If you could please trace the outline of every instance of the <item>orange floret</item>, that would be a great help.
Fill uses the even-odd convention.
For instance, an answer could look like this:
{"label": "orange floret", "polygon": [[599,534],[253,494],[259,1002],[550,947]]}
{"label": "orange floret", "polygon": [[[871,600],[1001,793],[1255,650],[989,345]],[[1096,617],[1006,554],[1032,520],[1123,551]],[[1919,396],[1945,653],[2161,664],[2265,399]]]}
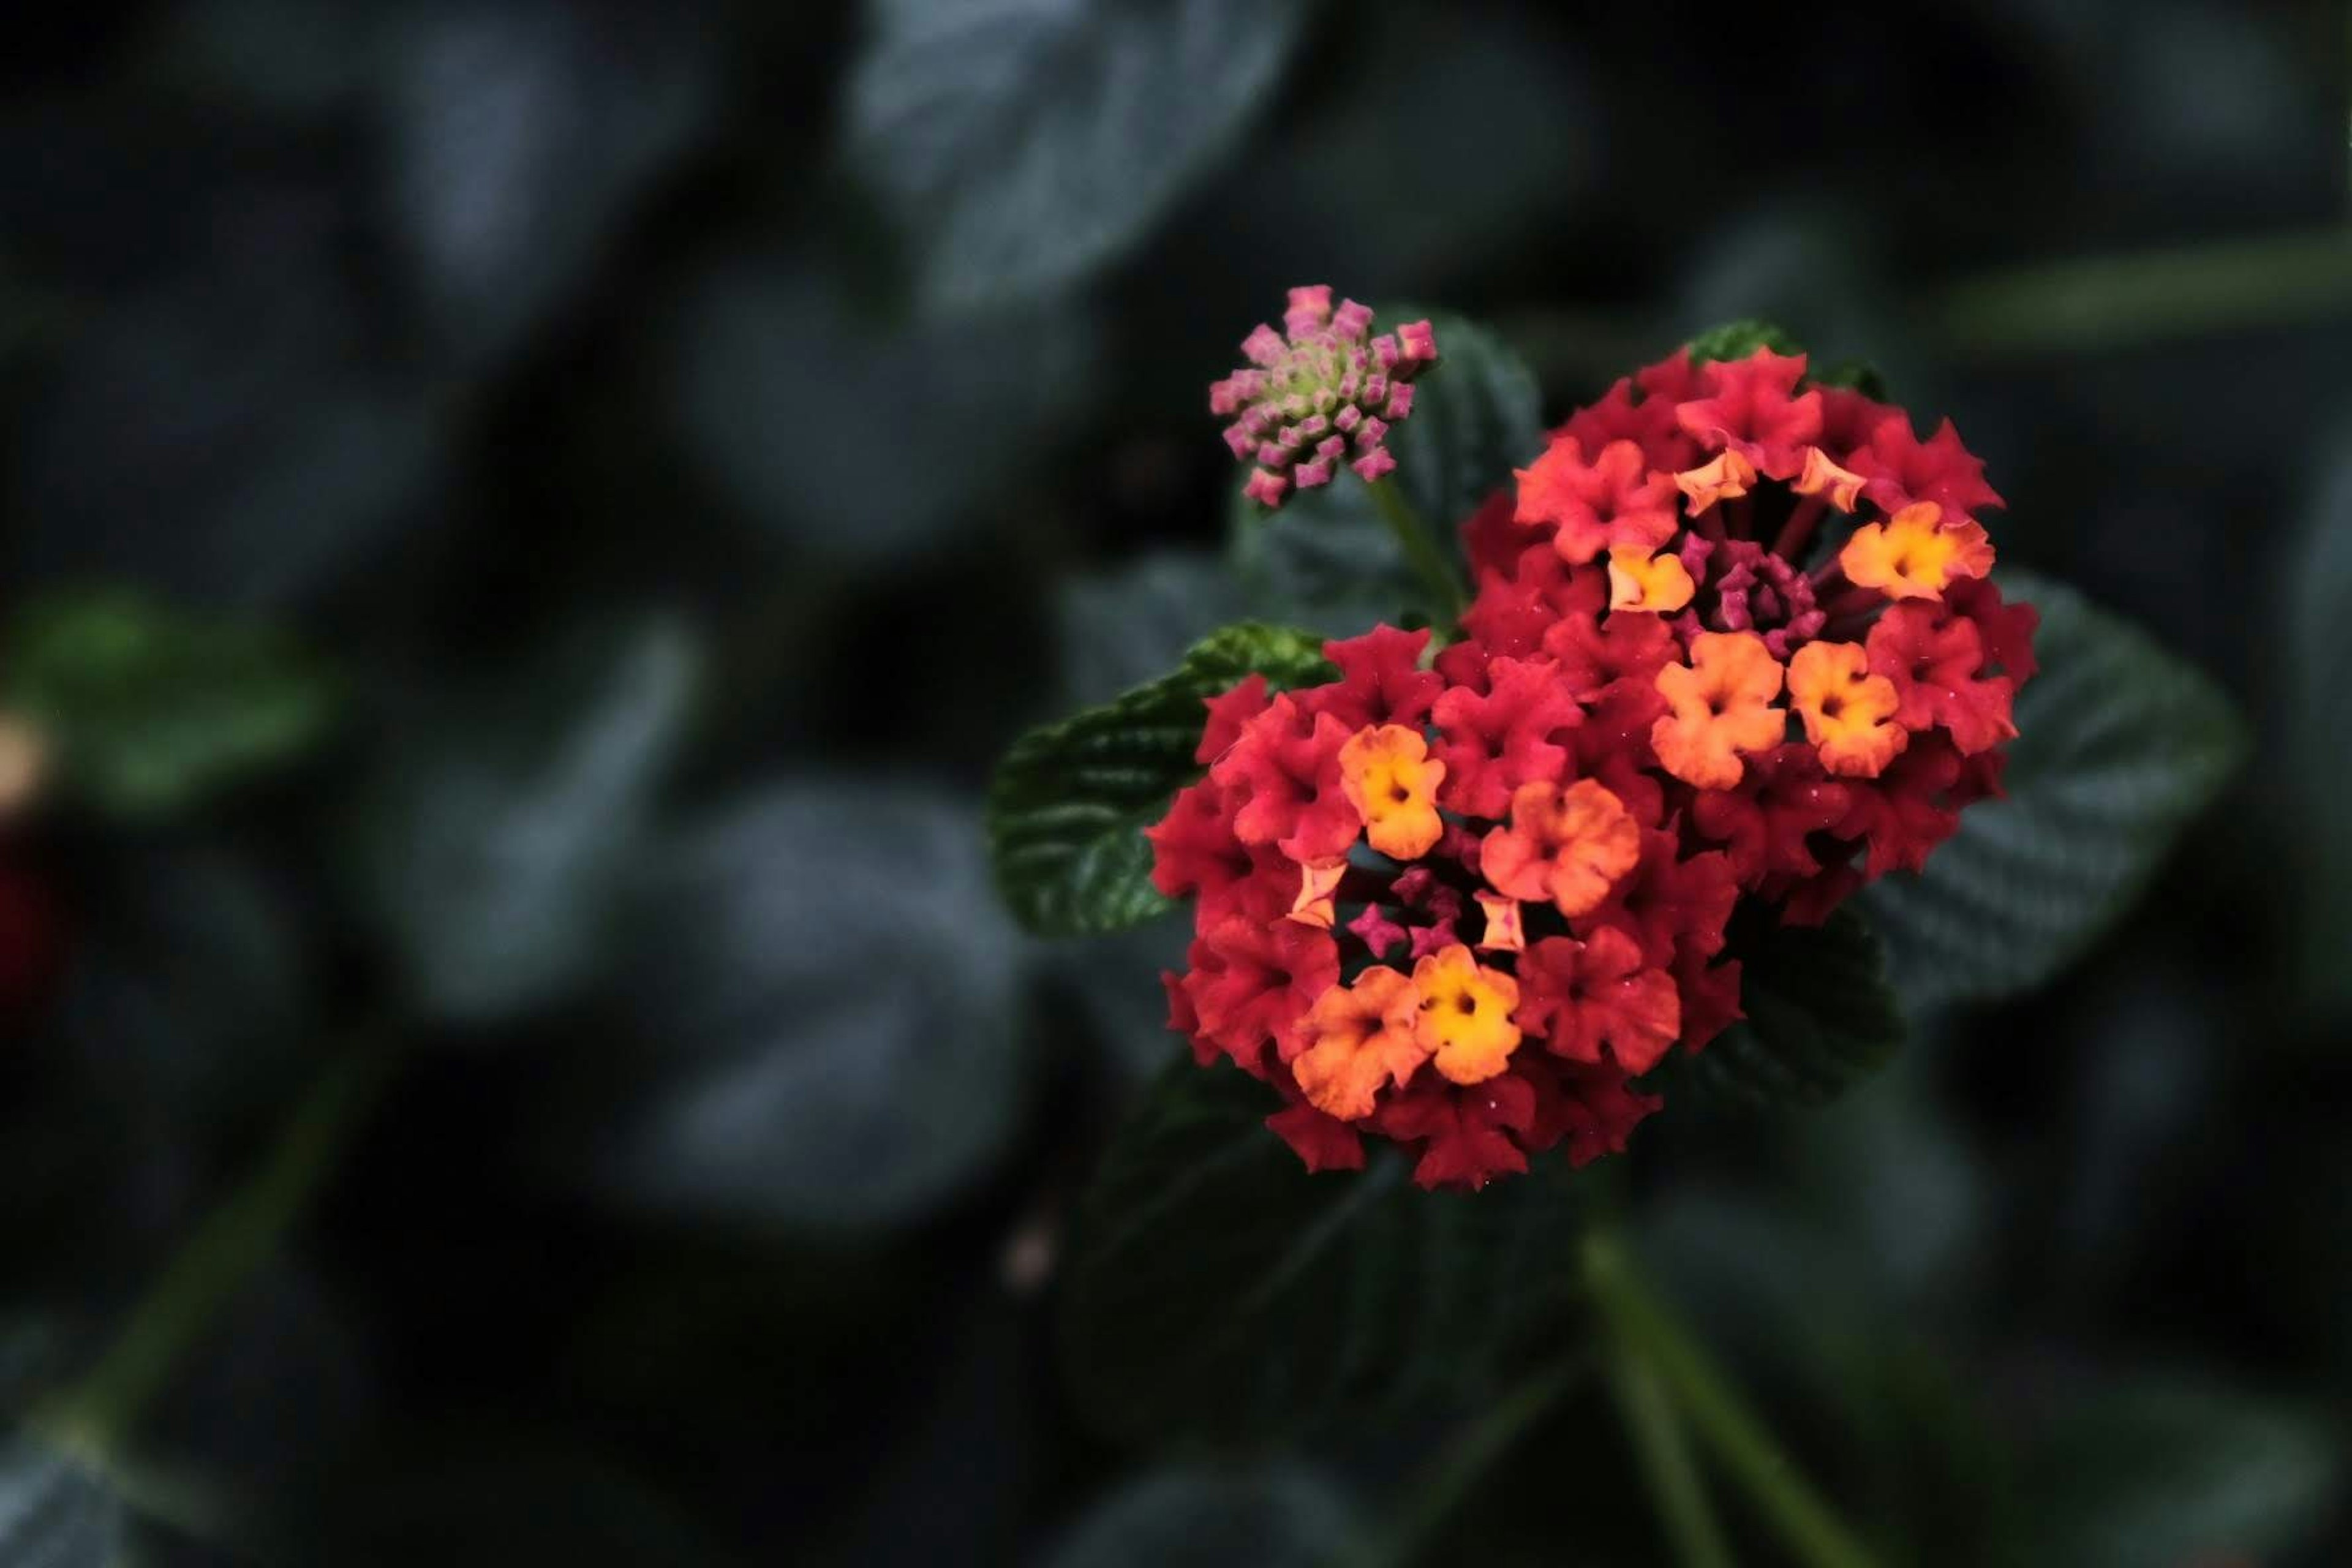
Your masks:
{"label": "orange floret", "polygon": [[1675,477],[1677,485],[1687,498],[1692,513],[1701,512],[1722,500],[1744,497],[1756,481],[1756,471],[1752,464],[1737,451],[1727,449],[1698,468],[1677,473]]}
{"label": "orange floret", "polygon": [[1351,985],[1333,985],[1319,997],[1309,1013],[1304,1033],[1309,1046],[1291,1063],[1294,1077],[1309,1102],[1331,1116],[1350,1121],[1370,1114],[1379,1090],[1387,1083],[1403,1086],[1431,1053],[1418,1042],[1420,997],[1413,981],[1396,970],[1377,965],[1363,972]]}
{"label": "orange floret", "polygon": [[1609,573],[1612,588],[1611,610],[1672,614],[1689,605],[1696,587],[1680,557],[1673,553],[1656,554],[1638,547],[1614,546],[1609,551]]}
{"label": "orange floret", "polygon": [[1511,1016],[1518,1004],[1518,986],[1512,975],[1478,964],[1468,947],[1456,942],[1419,961],[1412,983],[1419,995],[1416,1034],[1421,1048],[1430,1056],[1440,1074],[1455,1084],[1476,1084],[1502,1074],[1521,1037]]}
{"label": "orange floret", "polygon": [[1652,741],[1662,764],[1677,777],[1701,789],[1730,789],[1738,784],[1746,769],[1740,754],[1767,751],[1780,744],[1786,736],[1786,715],[1770,705],[1782,689],[1785,673],[1760,636],[1745,632],[1701,633],[1692,640],[1689,665],[1670,665],[1660,670],[1654,684],[1673,710],[1653,725]]}
{"label": "orange floret", "polygon": [[1365,826],[1368,841],[1379,852],[1401,859],[1419,858],[1435,846],[1444,831],[1434,799],[1445,771],[1444,762],[1429,757],[1426,741],[1419,731],[1398,725],[1380,725],[1360,730],[1345,743],[1339,753],[1342,787]]}
{"label": "orange floret", "polygon": [[1525,942],[1520,903],[1506,895],[1479,891],[1473,894],[1484,915],[1484,933],[1476,945],[1481,951],[1523,952]]}
{"label": "orange floret", "polygon": [[1841,554],[1840,564],[1848,579],[1856,585],[1878,590],[1895,599],[1939,597],[1955,578],[1984,578],[1994,563],[1994,552],[1980,524],[1965,520],[1954,526],[1940,526],[1942,510],[1936,502],[1919,502],[1901,509],[1885,524],[1869,523],[1857,530]]}
{"label": "orange floret", "polygon": [[1492,829],[1481,846],[1481,868],[1488,883],[1512,899],[1552,902],[1563,914],[1573,917],[1587,913],[1605,901],[1613,884],[1635,867],[1641,853],[1640,827],[1617,795],[1590,778],[1563,788],[1539,780],[1524,784],[1512,794],[1508,826]]}
{"label": "orange floret", "polygon": [[1844,777],[1877,778],[1908,743],[1908,731],[1894,720],[1902,701],[1892,679],[1870,672],[1867,650],[1858,643],[1813,642],[1797,650],[1789,667],[1788,686],[1791,707],[1801,718],[1827,773]]}
{"label": "orange floret", "polygon": [[1810,496],[1826,494],[1832,505],[1842,511],[1851,512],[1854,508],[1865,481],[1863,476],[1840,466],[1820,447],[1806,447],[1802,468],[1791,487],[1798,494]]}
{"label": "orange floret", "polygon": [[1344,856],[1301,864],[1301,888],[1286,918],[1320,930],[1331,930],[1336,919],[1335,894],[1348,867]]}

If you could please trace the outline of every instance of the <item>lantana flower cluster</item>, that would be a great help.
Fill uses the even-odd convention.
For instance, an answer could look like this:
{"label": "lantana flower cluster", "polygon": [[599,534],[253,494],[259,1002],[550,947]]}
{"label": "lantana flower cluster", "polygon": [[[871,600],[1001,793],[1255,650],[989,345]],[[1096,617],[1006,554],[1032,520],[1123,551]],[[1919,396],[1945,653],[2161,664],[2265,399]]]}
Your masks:
{"label": "lantana flower cluster", "polygon": [[1792,924],[1818,924],[1868,879],[1922,866],[1971,803],[1998,793],[2015,689],[2033,674],[2034,610],[2003,602],[1979,513],[2002,504],[1948,422],[1923,441],[1906,414],[1847,387],[1808,384],[1806,359],[1761,350],[1741,361],[1699,363],[1685,350],[1620,383],[1574,416],[1461,531],[1478,587],[1457,640],[1433,651],[1431,633],[1385,627],[1326,646],[1337,679],[1278,694],[1255,676],[1210,701],[1197,756],[1207,770],[1150,832],[1159,889],[1196,901],[1188,969],[1167,976],[1171,1020],[1204,1067],[1223,1058],[1274,1086],[1284,1106],[1268,1122],[1314,1171],[1360,1166],[1367,1135],[1409,1146],[1422,1185],[1475,1188],[1559,1144],[1576,1165],[1617,1150],[1661,1101],[1639,1083],[1675,1050],[1697,1051],[1740,1016],[1741,963],[1725,952],[1733,912],[1746,900]]}

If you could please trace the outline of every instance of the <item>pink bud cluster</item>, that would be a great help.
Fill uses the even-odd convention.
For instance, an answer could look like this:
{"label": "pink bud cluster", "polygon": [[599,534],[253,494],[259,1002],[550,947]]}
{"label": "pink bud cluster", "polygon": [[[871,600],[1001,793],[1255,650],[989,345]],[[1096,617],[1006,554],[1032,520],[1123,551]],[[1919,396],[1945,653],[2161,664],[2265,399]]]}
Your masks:
{"label": "pink bud cluster", "polygon": [[1392,332],[1371,336],[1372,311],[1351,299],[1333,307],[1328,286],[1292,288],[1282,333],[1262,323],[1240,345],[1249,364],[1211,386],[1211,411],[1232,420],[1224,437],[1237,459],[1255,464],[1244,492],[1268,508],[1278,508],[1292,491],[1328,485],[1344,461],[1370,482],[1397,466],[1383,442],[1391,428],[1412,413],[1414,379],[1438,358],[1432,325],[1425,320],[1402,325]]}

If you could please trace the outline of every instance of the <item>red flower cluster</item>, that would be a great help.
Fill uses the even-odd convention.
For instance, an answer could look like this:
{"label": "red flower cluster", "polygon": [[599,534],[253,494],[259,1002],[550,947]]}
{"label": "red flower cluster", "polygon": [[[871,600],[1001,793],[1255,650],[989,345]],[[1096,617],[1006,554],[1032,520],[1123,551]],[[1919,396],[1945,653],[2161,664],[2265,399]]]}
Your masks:
{"label": "red flower cluster", "polygon": [[1617,1150],[1659,1100],[1633,1086],[1677,1044],[1696,1051],[1741,1015],[1739,963],[1723,953],[1734,907],[1753,898],[1790,923],[1818,923],[1869,877],[1921,865],[1970,803],[1996,792],[2015,687],[2032,674],[2033,610],[2002,603],[1977,510],[2001,504],[1948,424],[1923,443],[1904,414],[1848,389],[1805,384],[1805,360],[1761,351],[1745,361],[1700,364],[1677,353],[1578,413],[1464,531],[1479,587],[1458,640],[1427,659],[1430,635],[1386,628],[1326,647],[1339,679],[1277,696],[1255,677],[1212,701],[1198,756],[1208,771],[1150,832],[1160,890],[1196,899],[1196,935],[1184,974],[1167,976],[1172,1021],[1205,1066],[1222,1056],[1276,1086],[1287,1106],[1269,1121],[1313,1170],[1360,1165],[1365,1132],[1412,1146],[1422,1184],[1476,1187],[1562,1142],[1575,1164]]}

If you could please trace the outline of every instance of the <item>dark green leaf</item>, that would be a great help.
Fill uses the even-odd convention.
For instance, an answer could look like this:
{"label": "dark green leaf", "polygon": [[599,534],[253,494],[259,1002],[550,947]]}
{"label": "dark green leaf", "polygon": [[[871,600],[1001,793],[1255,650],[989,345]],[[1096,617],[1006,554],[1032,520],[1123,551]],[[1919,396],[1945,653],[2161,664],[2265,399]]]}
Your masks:
{"label": "dark green leaf", "polygon": [[[1434,328],[1441,361],[1419,384],[1413,411],[1388,440],[1399,464],[1391,480],[1453,559],[1460,559],[1455,532],[1475,509],[1540,452],[1544,437],[1537,384],[1529,369],[1489,331],[1459,318],[1405,305],[1381,310],[1381,325],[1428,316]],[[1365,488],[1352,473],[1341,472],[1329,486],[1297,494],[1271,515],[1234,489],[1230,536],[1234,567],[1262,613],[1307,625],[1333,636],[1351,636],[1381,622],[1401,624],[1412,607],[1426,620],[1431,605]]]}
{"label": "dark green leaf", "polygon": [[2352,468],[2338,462],[2299,541],[2284,582],[2291,585],[2285,617],[2278,626],[2277,668],[2285,674],[2283,746],[2284,795],[2272,818],[2294,837],[2290,863],[2298,895],[2297,967],[2303,1003],[2322,1019],[2337,1026],[2352,1017],[2352,966],[2343,960],[2352,949],[2352,813],[2341,809],[2345,780],[2352,769],[2352,684],[2343,674],[2352,664]]}
{"label": "dark green leaf", "polygon": [[1777,354],[1792,355],[1804,352],[1790,335],[1777,324],[1749,318],[1728,322],[1696,336],[1688,345],[1694,361],[1701,363],[1746,359],[1761,348],[1768,348]]}
{"label": "dark green leaf", "polygon": [[[1592,55],[1548,47],[1547,18],[1533,11],[1496,7],[1388,5],[1354,7],[1344,27],[1346,64],[1285,104],[1278,125],[1252,142],[1244,178],[1211,182],[1200,205],[1198,238],[1247,233],[1257,279],[1324,278],[1368,298],[1457,272],[1463,257],[1515,254],[1542,213],[1578,208],[1608,162]],[[1512,149],[1507,158],[1476,154],[1480,145]],[[1170,247],[1170,258],[1182,263],[1193,254]],[[1400,94],[1393,86],[1409,79],[1414,90]]]}
{"label": "dark green leaf", "polygon": [[2024,1457],[2018,1472],[2030,1482],[2019,1513],[2024,1536],[2014,1560],[2088,1568],[2175,1568],[2193,1562],[2271,1562],[2309,1542],[2337,1507],[2345,1467],[2337,1435],[2305,1413],[2203,1381],[2168,1378],[2130,1384],[2064,1415]]}
{"label": "dark green leaf", "polygon": [[991,888],[971,809],[930,792],[869,781],[833,780],[777,788],[646,848],[633,869],[627,927],[632,963],[612,987],[641,1053],[622,1065],[585,1129],[590,1183],[621,1206],[657,1215],[758,1225],[877,1225],[915,1215],[973,1177],[1013,1129],[1025,1067],[1015,1021],[1023,954]]}
{"label": "dark green leaf", "polygon": [[1164,1067],[1175,1041],[1168,1026],[1168,1001],[1158,977],[1166,971],[1184,971],[1194,929],[1190,908],[1172,904],[1164,915],[1123,931],[1067,939],[1045,944],[1042,971],[1070,998],[1111,1071],[1129,1089],[1139,1088]]}
{"label": "dark green leaf", "polygon": [[1111,573],[1074,581],[1065,588],[1056,604],[1064,685],[1073,704],[1093,705],[1150,681],[1179,662],[1192,647],[1221,626],[1245,618],[1249,608],[1230,568],[1213,554],[1169,551],[1145,555]]}
{"label": "dark green leaf", "polygon": [[1735,936],[1732,952],[1743,961],[1742,1004],[1748,1016],[1692,1058],[1686,1069],[1702,1083],[1765,1102],[1816,1104],[1828,1101],[1886,1063],[1906,1037],[1906,1021],[1887,978],[1885,950],[1871,924],[1850,908],[1841,910],[1818,930],[1755,921]]}
{"label": "dark green leaf", "polygon": [[389,774],[369,804],[362,855],[373,896],[430,1010],[450,1018],[478,1022],[550,1003],[590,973],[622,871],[682,733],[701,667],[698,646],[680,625],[656,619],[615,640],[599,635],[446,710],[424,714],[414,736],[394,724]]}
{"label": "dark green leaf", "polygon": [[1164,911],[1169,904],[1150,884],[1150,849],[1140,830],[1164,812],[1171,795],[1199,772],[1192,757],[1202,735],[1203,700],[1258,671],[1277,689],[1315,681],[1328,672],[1316,636],[1253,623],[1225,627],[1193,647],[1174,673],[1060,722],[1032,731],[1016,742],[998,770],[989,802],[988,828],[999,887],[1024,924],[1043,934],[1068,935],[1123,929]]}
{"label": "dark green leaf", "polygon": [[953,4],[928,0],[884,0],[871,7],[875,32],[849,82],[847,159],[917,242],[919,283],[929,301],[956,308],[1008,296],[1034,297],[1073,281],[1127,249],[1229,145],[1276,79],[1307,11],[1303,0],[1006,0]]}
{"label": "dark green leaf", "polygon": [[55,1020],[61,1042],[111,1074],[130,1074],[188,1118],[204,1123],[247,1113],[273,1103],[310,1072],[317,1040],[312,1026],[318,993],[307,927],[284,888],[245,857],[226,849],[150,848],[123,866],[102,860],[90,878],[92,914]]}
{"label": "dark green leaf", "polygon": [[1071,1394],[1095,1426],[1139,1444],[1255,1438],[1391,1415],[1492,1393],[1523,1366],[1517,1358],[1567,1330],[1563,1309],[1573,1289],[1576,1215],[1564,1166],[1555,1161],[1475,1194],[1422,1193],[1408,1182],[1406,1161],[1385,1150],[1360,1173],[1310,1175],[1263,1120],[1280,1104],[1267,1087],[1225,1067],[1204,1070],[1184,1060],[1160,1079],[1117,1136],[1085,1200],[1074,1237],[1061,1324]]}
{"label": "dark green leaf", "polygon": [[1331,637],[1353,636],[1379,624],[1418,624],[1427,621],[1426,594],[1403,557],[1399,545],[1352,475],[1343,473],[1331,486],[1289,503],[1271,517],[1235,489],[1231,530],[1233,571],[1255,608]]}
{"label": "dark green leaf", "polygon": [[1822,368],[1809,369],[1809,379],[1812,384],[1853,389],[1875,401],[1888,401],[1891,395],[1886,380],[1874,364],[1863,360],[1848,360]]}
{"label": "dark green leaf", "polygon": [[1333,1543],[1346,1538],[1351,1523],[1350,1510],[1330,1487],[1311,1475],[1284,1470],[1231,1474],[1189,1469],[1168,1469],[1146,1475],[1113,1493],[1080,1521],[1048,1560],[1046,1568],[1314,1568],[1330,1560]]}
{"label": "dark green leaf", "polygon": [[133,592],[116,590],[49,597],[24,607],[10,637],[5,670],[8,705],[37,719],[60,752],[69,788],[103,810],[128,816],[154,817],[186,809],[212,793],[304,751],[324,733],[337,711],[337,686],[316,659],[290,639],[268,629],[184,615]]}
{"label": "dark green leaf", "polygon": [[393,7],[383,32],[345,47],[381,65],[371,116],[395,212],[383,235],[408,267],[437,347],[468,367],[510,351],[530,328],[589,278],[633,199],[709,121],[717,62],[689,8],[673,14],[667,26],[625,26],[617,37],[593,11],[555,3],[495,6],[431,5]]}
{"label": "dark green leaf", "polygon": [[0,1452],[0,1560],[14,1568],[112,1568],[121,1535],[122,1513],[101,1479],[72,1461],[19,1436]]}
{"label": "dark green leaf", "polygon": [[672,414],[692,459],[752,523],[811,554],[864,563],[904,563],[908,552],[974,525],[974,511],[1032,462],[1042,437],[1066,426],[1094,388],[1098,334],[1094,315],[1081,304],[997,310],[948,323],[878,320],[855,283],[797,256],[732,258],[690,284],[670,347]]}
{"label": "dark green leaf", "polygon": [[2042,608],[2041,674],[2019,697],[2006,798],[1971,806],[1956,837],[1936,851],[1924,876],[1892,876],[1869,889],[1864,904],[1886,938],[1899,992],[1914,1008],[2014,995],[2045,984],[2090,949],[2130,909],[2189,823],[2210,804],[2238,767],[2246,747],[2244,729],[2230,700],[2207,676],[2169,654],[2137,628],[2098,609],[2070,587],[2024,574],[2003,574],[2006,593]]}
{"label": "dark green leaf", "polygon": [[[380,279],[363,278],[348,263],[349,222],[332,212],[353,195],[323,175],[266,174],[247,162],[234,185],[195,181],[174,133],[159,123],[140,132],[135,153],[93,157],[92,126],[22,128],[50,153],[44,172],[58,196],[96,219],[101,211],[73,192],[144,190],[113,216],[192,201],[170,226],[235,208],[272,236],[256,246],[160,244],[164,229],[102,227],[112,251],[130,245],[152,253],[131,264],[154,280],[94,310],[106,285],[72,268],[57,312],[39,326],[68,346],[12,427],[4,486],[10,525],[0,545],[7,582],[134,582],[191,605],[245,611],[314,598],[444,501],[457,429],[429,379],[385,355]],[[19,210],[5,220],[14,250]]]}

